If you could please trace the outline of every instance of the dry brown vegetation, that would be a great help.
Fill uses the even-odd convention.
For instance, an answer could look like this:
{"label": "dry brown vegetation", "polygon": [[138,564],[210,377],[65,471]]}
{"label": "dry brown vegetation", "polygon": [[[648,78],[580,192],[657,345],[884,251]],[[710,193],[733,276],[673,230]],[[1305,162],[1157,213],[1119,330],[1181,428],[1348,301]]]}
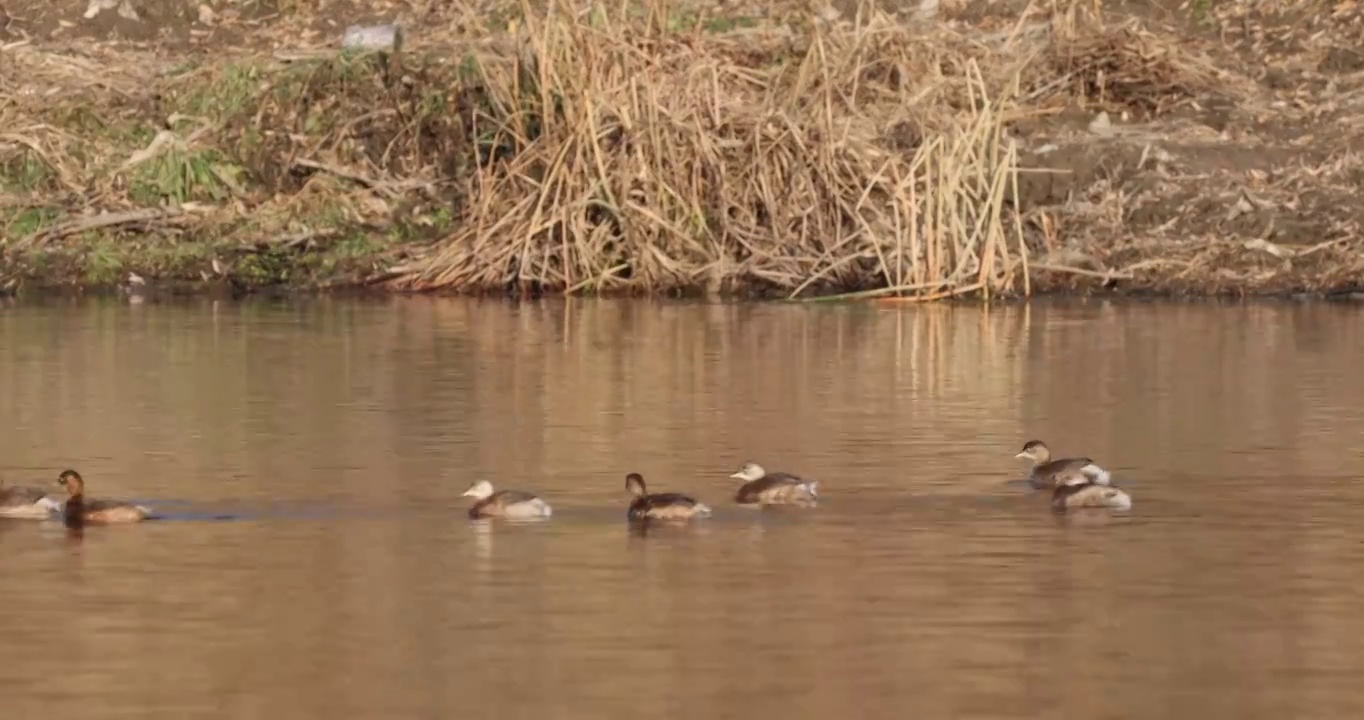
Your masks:
{"label": "dry brown vegetation", "polygon": [[402,290],[902,296],[911,300],[1080,288],[1194,293],[1348,291],[1358,286],[1364,265],[1359,189],[1364,181],[1364,63],[1360,9],[1351,3],[1203,3],[1173,18],[1092,4],[940,5],[936,20],[872,4],[836,11],[589,5],[551,4],[435,11],[429,3],[394,10],[413,29],[401,55],[349,56],[312,42],[306,25],[327,13],[307,6],[251,17],[239,2],[187,22],[213,26],[202,34],[120,41],[32,37],[0,46],[0,221],[5,229],[0,279],[8,285],[116,283],[133,271],[152,281],[230,282],[240,286],[375,283]]}

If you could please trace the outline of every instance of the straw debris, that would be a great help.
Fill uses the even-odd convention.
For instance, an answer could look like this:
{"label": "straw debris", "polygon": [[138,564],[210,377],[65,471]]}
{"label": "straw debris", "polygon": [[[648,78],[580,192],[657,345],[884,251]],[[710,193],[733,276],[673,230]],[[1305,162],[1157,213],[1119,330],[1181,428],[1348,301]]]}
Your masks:
{"label": "straw debris", "polygon": [[[527,27],[527,46],[515,57],[476,56],[472,89],[485,99],[464,130],[497,149],[469,173],[465,193],[472,200],[455,231],[428,261],[394,282],[404,288],[498,289],[514,283],[539,291],[747,292],[772,289],[795,297],[807,292],[877,289],[926,295],[975,290],[1008,292],[1024,281],[1017,221],[1005,206],[1017,156],[1003,129],[1017,70],[987,79],[973,59],[950,77],[941,70],[960,38],[920,34],[880,17],[860,27],[838,30],[815,28],[802,38],[696,38],[635,30],[627,23],[607,23],[604,29],[551,20]],[[789,53],[787,62],[763,61]]]}
{"label": "straw debris", "polygon": [[[1360,244],[1364,85],[1351,53],[1353,6],[1320,9],[1312,23],[1223,3],[1194,20],[1221,28],[1207,35],[1086,4],[1018,7],[1005,26],[964,22],[957,6],[935,5],[940,22],[906,19],[865,4],[852,17],[800,11],[746,23],[710,8],[593,6],[587,13],[557,0],[546,6],[504,6],[493,34],[468,40],[468,7],[407,38],[402,55],[340,53],[334,48],[221,46],[205,56],[145,43],[26,41],[0,45],[0,287],[116,284],[130,272],[151,282],[227,283],[235,287],[377,284],[400,291],[687,294],[930,299],[1104,289],[1182,293],[1337,292],[1355,288],[1364,262]],[[199,13],[221,31],[232,16]],[[307,37],[285,17],[280,36]]]}

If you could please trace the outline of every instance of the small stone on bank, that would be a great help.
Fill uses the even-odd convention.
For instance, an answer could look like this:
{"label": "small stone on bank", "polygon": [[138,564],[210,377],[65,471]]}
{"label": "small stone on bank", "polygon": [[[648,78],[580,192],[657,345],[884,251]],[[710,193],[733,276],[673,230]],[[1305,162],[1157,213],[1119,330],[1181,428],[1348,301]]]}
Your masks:
{"label": "small stone on bank", "polygon": [[1106,112],[1099,112],[1089,124],[1088,129],[1091,133],[1099,135],[1108,135],[1112,134],[1112,126],[1110,118]]}
{"label": "small stone on bank", "polygon": [[349,50],[378,51],[401,51],[402,35],[401,28],[396,24],[365,26],[354,25],[347,28],[343,36],[342,47]]}

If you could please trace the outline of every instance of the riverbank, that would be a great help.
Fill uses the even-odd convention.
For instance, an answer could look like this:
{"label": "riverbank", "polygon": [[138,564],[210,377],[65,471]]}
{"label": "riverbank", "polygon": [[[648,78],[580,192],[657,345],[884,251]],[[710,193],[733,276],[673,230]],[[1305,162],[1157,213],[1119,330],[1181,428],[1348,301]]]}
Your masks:
{"label": "riverbank", "polygon": [[[930,4],[891,12],[662,5],[628,16],[597,8],[580,13],[460,5],[382,15],[361,3],[315,12],[307,2],[253,15],[245,5],[205,3],[192,17],[151,0],[87,17],[61,18],[33,0],[10,4],[0,68],[0,290],[141,285],[234,289],[376,287],[399,291],[816,296],[856,292],[930,298],[1098,290],[1196,295],[1348,292],[1364,287],[1364,122],[1364,16],[1350,3],[1196,4],[1191,11],[1156,4],[1074,5],[1047,12],[1006,3]],[[344,25],[383,17],[412,28],[399,55],[342,56],[334,47]]]}

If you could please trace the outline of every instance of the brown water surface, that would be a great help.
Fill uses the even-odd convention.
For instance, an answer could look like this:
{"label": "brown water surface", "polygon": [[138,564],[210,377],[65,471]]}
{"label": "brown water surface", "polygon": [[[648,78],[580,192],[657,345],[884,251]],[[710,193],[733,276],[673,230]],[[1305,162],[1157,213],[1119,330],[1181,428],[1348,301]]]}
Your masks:
{"label": "brown water surface", "polygon": [[[134,527],[90,528],[77,539],[55,522],[1,521],[0,704],[11,718],[1052,718],[1349,718],[1364,711],[1364,309],[1331,305],[1039,303],[1029,307],[864,308],[587,302],[527,304],[410,298],[377,301],[189,302],[176,304],[56,301],[0,306],[0,476],[12,483],[52,483],[63,467],[82,470],[92,494],[145,500],[168,517]],[[1013,480],[1024,475],[1013,454],[1031,437],[1102,462],[1136,500],[1132,513],[1057,517]],[[731,472],[746,459],[821,479],[822,503],[816,510],[765,513],[733,507]],[[688,491],[716,508],[715,518],[691,526],[632,533],[624,521],[624,473],[642,471],[657,491]],[[476,478],[539,493],[556,508],[549,523],[471,524],[460,493]]]}

